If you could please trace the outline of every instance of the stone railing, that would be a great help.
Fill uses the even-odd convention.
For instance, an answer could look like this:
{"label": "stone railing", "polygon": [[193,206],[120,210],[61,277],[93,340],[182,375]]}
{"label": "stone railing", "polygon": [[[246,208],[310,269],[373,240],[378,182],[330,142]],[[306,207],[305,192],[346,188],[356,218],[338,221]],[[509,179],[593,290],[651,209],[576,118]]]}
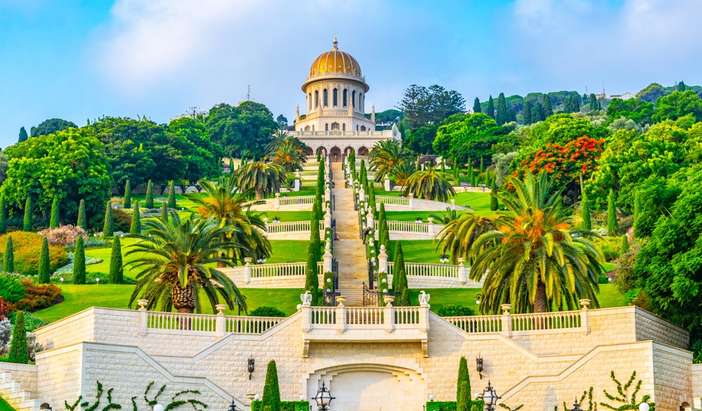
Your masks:
{"label": "stone railing", "polygon": [[[299,232],[309,232],[311,227],[311,221],[307,220],[297,221],[276,222],[274,221],[266,223],[265,231],[268,233],[276,233]],[[321,231],[325,230],[325,224],[324,220],[320,220],[319,226]]]}
{"label": "stone railing", "polygon": [[422,233],[430,233],[432,229],[433,224],[429,224],[421,222],[404,221],[392,220],[387,220],[389,232],[399,232]]}
{"label": "stone railing", "polygon": [[280,197],[279,194],[276,194],[276,198],[274,200],[274,205],[280,206],[297,205],[310,205],[314,203],[315,196],[311,195],[303,196],[290,196]]}
{"label": "stone railing", "polygon": [[581,310],[575,311],[566,311],[542,313],[510,314],[511,307],[508,303],[501,306],[503,315],[443,317],[443,319],[469,334],[501,334],[509,337],[516,334],[542,333],[550,331],[561,332],[565,330],[570,330],[589,334],[589,325],[588,316],[590,300],[581,300]]}
{"label": "stone railing", "polygon": [[[408,276],[427,277],[445,277],[459,279],[462,269],[466,273],[467,271],[464,265],[439,264],[435,263],[427,263],[405,262],[405,268]],[[394,262],[388,262],[388,269],[387,274],[392,275],[394,271]]]}
{"label": "stone railing", "polygon": [[381,195],[377,195],[376,198],[376,203],[378,204],[383,203],[388,205],[392,205],[411,206],[412,202],[412,197],[389,196]]}
{"label": "stone railing", "polygon": [[[303,262],[294,262],[292,263],[282,263],[260,264],[248,264],[244,266],[244,277],[246,277],[247,267],[249,271],[248,279],[252,279],[256,278],[273,277],[298,276],[306,276],[307,263]],[[319,272],[322,272],[323,268],[323,262],[317,262]]]}

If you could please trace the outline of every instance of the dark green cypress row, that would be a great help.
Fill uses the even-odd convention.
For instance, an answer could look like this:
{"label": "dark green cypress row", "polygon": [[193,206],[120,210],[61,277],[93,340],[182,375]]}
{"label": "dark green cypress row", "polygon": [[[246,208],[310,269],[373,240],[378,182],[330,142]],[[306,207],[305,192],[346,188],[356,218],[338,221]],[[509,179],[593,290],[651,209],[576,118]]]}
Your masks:
{"label": "dark green cypress row", "polygon": [[7,210],[4,198],[0,197],[0,233],[5,233],[7,230]]}
{"label": "dark green cypress row", "polygon": [[496,110],[495,119],[498,125],[501,125],[509,121],[509,117],[508,112],[506,101],[504,94],[501,92],[498,96]]}
{"label": "dark green cypress row", "polygon": [[81,199],[79,203],[78,213],[77,218],[77,226],[84,229],[85,230],[87,230],[87,219],[86,212],[85,203],[84,199]]}
{"label": "dark green cypress row", "polygon": [[77,239],[74,253],[73,266],[73,284],[86,284],[86,261],[84,243],[83,239],[80,235]]}
{"label": "dark green cypress row", "polygon": [[168,207],[172,209],[175,209],[177,205],[176,202],[176,198],[174,182],[172,179],[169,183],[168,203]]}
{"label": "dark green cypress row", "polygon": [[262,409],[265,411],[280,411],[281,403],[277,369],[275,361],[270,361],[267,366],[264,388],[262,399]]}
{"label": "dark green cypress row", "polygon": [[317,255],[318,251],[316,251],[318,246],[311,241],[308,246],[308,253],[305,277],[305,290],[308,291],[312,294],[312,304],[316,306],[319,285],[318,280]]}
{"label": "dark green cypress row", "polygon": [[395,306],[406,306],[410,305],[408,290],[408,283],[403,253],[401,243],[399,240],[396,244],[394,255],[393,274],[393,282],[392,280],[393,291],[395,295]]}
{"label": "dark green cypress row", "polygon": [[131,184],[129,179],[125,183],[124,194],[124,198],[123,207],[129,209],[127,208],[131,208]]}
{"label": "dark green cypress row", "polygon": [[479,98],[477,96],[474,100],[473,107],[473,112],[476,113],[481,113],[482,111],[482,110]]}
{"label": "dark green cypress row", "polygon": [[25,324],[25,318],[23,310],[16,313],[15,323],[12,334],[8,356],[9,362],[16,363],[25,364],[29,363],[29,355]]}
{"label": "dark green cypress row", "polygon": [[153,184],[152,180],[149,180],[147,184],[146,192],[145,197],[145,208],[149,209],[153,209],[154,202],[153,195]]}
{"label": "dark green cypress row", "polygon": [[24,126],[22,126],[19,132],[18,143],[20,143],[27,140],[28,138],[28,134]]}
{"label": "dark green cypress row", "polygon": [[14,272],[14,256],[13,241],[11,236],[7,236],[5,251],[3,257],[3,272],[10,273]]}
{"label": "dark green cypress row", "polygon": [[488,101],[486,109],[486,114],[494,119],[495,117],[495,108],[494,101],[491,95],[490,94]]}
{"label": "dark green cypress row", "polygon": [[113,236],[113,224],[112,215],[111,200],[107,200],[105,207],[105,211],[103,223],[103,237],[107,238]]}
{"label": "dark green cypress row", "polygon": [[115,236],[112,246],[110,265],[110,270],[109,274],[111,283],[115,284],[119,284],[123,283],[123,262],[121,250],[121,242],[119,236]]}
{"label": "dark green cypress row", "polygon": [[141,234],[141,219],[139,203],[137,200],[135,203],[132,215],[130,226],[130,234]]}
{"label": "dark green cypress row", "polygon": [[40,255],[39,267],[38,274],[40,283],[46,284],[50,282],[50,260],[48,240],[46,237],[43,237]]}
{"label": "dark green cypress row", "polygon": [[58,228],[60,224],[59,198],[58,197],[54,197],[52,201],[51,207],[50,216],[49,228]]}
{"label": "dark green cypress row", "polygon": [[26,199],[23,218],[23,231],[31,231],[33,226],[33,209],[32,200],[29,194]]}

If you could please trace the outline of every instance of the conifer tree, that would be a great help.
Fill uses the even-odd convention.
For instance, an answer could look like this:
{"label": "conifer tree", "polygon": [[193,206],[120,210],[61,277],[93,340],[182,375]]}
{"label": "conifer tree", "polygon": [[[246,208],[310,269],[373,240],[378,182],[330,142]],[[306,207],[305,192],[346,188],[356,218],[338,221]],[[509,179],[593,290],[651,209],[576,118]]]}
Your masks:
{"label": "conifer tree", "polygon": [[84,229],[85,230],[87,230],[87,219],[86,212],[85,203],[84,199],[81,199],[79,203],[78,213],[77,218],[77,226]]}
{"label": "conifer tree", "polygon": [[591,111],[596,111],[601,109],[601,104],[593,92],[589,97],[589,103]]}
{"label": "conifer tree", "polygon": [[176,198],[174,182],[172,179],[169,183],[168,202],[167,200],[168,206],[168,207],[172,209],[176,209],[177,204],[176,203]]}
{"label": "conifer tree", "polygon": [[624,254],[628,252],[630,248],[629,244],[628,237],[625,233],[622,237],[621,244],[621,254]]}
{"label": "conifer tree", "polygon": [[508,112],[505,98],[504,93],[501,92],[498,96],[497,102],[496,109],[495,119],[498,125],[502,125],[508,121]]}
{"label": "conifer tree", "polygon": [[318,262],[322,256],[321,251],[321,244],[320,233],[319,220],[313,217],[310,222],[310,243],[315,245],[315,257]]}
{"label": "conifer tree", "polygon": [[33,226],[33,209],[32,200],[29,194],[26,199],[23,218],[23,231],[31,231]]}
{"label": "conifer tree", "polygon": [[532,122],[532,102],[530,101],[525,101],[524,105],[523,114],[524,124],[531,124]]}
{"label": "conifer tree", "polygon": [[60,225],[59,197],[54,197],[52,201],[51,207],[50,216],[49,228],[58,228]]}
{"label": "conifer tree", "polygon": [[27,140],[28,139],[28,135],[26,130],[24,126],[23,125],[20,129],[19,134],[18,143],[20,143]]}
{"label": "conifer tree", "polygon": [[130,224],[130,234],[141,234],[141,219],[139,203],[137,200],[135,203]]}
{"label": "conifer tree", "polygon": [[161,220],[165,223],[167,223],[169,219],[168,214],[168,208],[166,202],[162,202],[161,205],[161,210],[160,214]]}
{"label": "conifer tree", "polygon": [[546,116],[545,117],[544,109],[541,103],[537,102],[532,109],[531,116],[531,120],[530,120],[532,124],[541,121],[545,120]]}
{"label": "conifer tree", "polygon": [[581,201],[581,208],[580,206],[581,216],[581,221],[582,219],[581,228],[584,230],[591,230],[592,228],[591,214],[589,206],[589,202],[585,188],[583,184],[583,179],[581,174],[580,179]]}
{"label": "conifer tree", "polygon": [[46,284],[50,282],[50,260],[48,240],[46,237],[42,237],[42,244],[40,253],[40,257],[38,273],[40,283]]}
{"label": "conifer tree", "polygon": [[13,241],[11,236],[7,237],[5,251],[3,257],[3,272],[10,273],[14,272],[14,256]]}
{"label": "conifer tree", "polygon": [[25,324],[25,317],[23,311],[18,311],[16,314],[15,323],[12,334],[8,356],[8,360],[12,363],[27,364],[29,361],[29,353],[26,333]]}
{"label": "conifer tree", "polygon": [[76,243],[74,254],[73,265],[73,284],[86,284],[86,263],[84,243],[82,236],[78,236]]}
{"label": "conifer tree", "polygon": [[483,174],[485,170],[484,167],[484,159],[481,155],[479,165],[479,170],[480,174]]}
{"label": "conifer tree", "polygon": [[7,230],[7,209],[5,203],[4,198],[0,197],[0,233],[5,233]]}
{"label": "conifer tree", "polygon": [[129,179],[125,183],[124,194],[124,198],[123,207],[127,209],[132,207],[131,206],[131,184]]}
{"label": "conifer tree", "polygon": [[384,245],[386,249],[386,252],[389,252],[389,228],[387,220],[385,208],[385,204],[381,202],[378,219],[379,233],[379,245]]}
{"label": "conifer tree", "polygon": [[490,94],[486,109],[486,114],[494,119],[495,117],[495,108],[494,101],[491,95]]}
{"label": "conifer tree", "polygon": [[471,396],[471,389],[470,380],[466,357],[461,357],[459,363],[459,367],[457,379],[456,411],[472,411],[473,407],[473,404]]}
{"label": "conifer tree", "polygon": [[393,276],[392,285],[395,296],[395,306],[410,306],[408,284],[406,270],[402,248],[400,240],[395,245],[393,272]]}
{"label": "conifer tree", "polygon": [[267,366],[264,388],[261,404],[262,410],[269,411],[281,411],[281,403],[277,369],[275,361],[270,361]]}
{"label": "conifer tree", "polygon": [[482,111],[482,110],[479,98],[477,96],[474,100],[473,107],[473,112],[476,113],[481,113]]}
{"label": "conifer tree", "polygon": [[491,190],[490,205],[490,209],[493,211],[497,211],[499,206],[498,202],[497,193],[497,186],[495,181],[492,182]]}
{"label": "conifer tree", "polygon": [[153,184],[152,180],[148,180],[145,196],[145,208],[149,209],[153,209],[154,202],[153,193]]}
{"label": "conifer tree", "polygon": [[634,200],[633,221],[634,237],[640,237],[641,233],[640,232],[641,228],[640,227],[639,221],[641,206],[641,196],[638,190],[634,194]]}
{"label": "conifer tree", "polygon": [[552,105],[549,94],[544,94],[543,99],[543,109],[544,117],[546,118],[552,115],[553,113]]}
{"label": "conifer tree", "polygon": [[319,289],[317,258],[318,251],[316,251],[317,244],[310,242],[308,248],[307,264],[305,274],[305,290],[310,292],[312,296],[312,304],[317,305],[318,287]]}
{"label": "conifer tree", "polygon": [[103,222],[103,228],[102,232],[104,238],[111,237],[113,234],[113,226],[112,211],[111,202],[112,201],[108,200],[105,206],[105,210]]}
{"label": "conifer tree", "polygon": [[119,284],[123,283],[123,262],[121,250],[121,242],[119,236],[115,236],[112,246],[110,265],[110,282],[113,284]]}
{"label": "conifer tree", "polygon": [[617,234],[618,229],[618,225],[616,211],[616,196],[614,190],[610,189],[608,197],[608,235],[613,236]]}

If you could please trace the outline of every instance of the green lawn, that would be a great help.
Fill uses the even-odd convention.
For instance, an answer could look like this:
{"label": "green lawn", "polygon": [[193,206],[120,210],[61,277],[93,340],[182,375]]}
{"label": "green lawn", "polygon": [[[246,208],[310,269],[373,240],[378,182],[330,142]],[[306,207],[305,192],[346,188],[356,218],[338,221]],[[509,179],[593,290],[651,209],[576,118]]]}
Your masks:
{"label": "green lawn", "polygon": [[[112,308],[126,308],[134,286],[130,285],[77,285],[67,284],[60,286],[65,300],[61,303],[34,313],[36,317],[46,322],[52,322],[93,306]],[[249,311],[261,306],[274,306],[289,315],[296,311],[296,306],[300,301],[301,290],[295,289],[241,289],[242,293],[246,296]],[[210,312],[208,305],[204,305],[205,312]],[[203,297],[201,301],[206,304],[207,299]]]}
{"label": "green lawn", "polygon": [[[436,312],[441,307],[445,305],[460,305],[470,307],[476,314],[480,314],[476,302],[480,289],[426,289],[425,291],[430,294],[431,298],[430,303],[432,311]],[[626,306],[627,304],[625,297],[618,290],[614,284],[604,284],[600,286],[600,292],[598,296],[601,308],[612,307]],[[413,304],[418,304],[418,295],[420,290],[411,290],[411,297]]]}
{"label": "green lawn", "polygon": [[435,217],[447,214],[447,212],[443,211],[386,211],[386,217],[388,220],[405,221],[414,221],[418,218],[422,218],[422,221],[427,222],[430,216],[435,218],[435,223],[438,223]]}
{"label": "green lawn", "polygon": [[[440,254],[436,250],[436,243],[432,240],[404,240],[402,243],[403,252],[405,261],[410,262],[435,263],[439,263]],[[396,240],[392,240],[390,243],[389,258],[391,262],[394,257],[394,253]]]}
{"label": "green lawn", "polygon": [[307,250],[309,241],[305,240],[271,240],[273,255],[265,262],[270,263],[299,262],[304,262],[307,258]]}
{"label": "green lawn", "polygon": [[311,220],[312,216],[312,211],[267,211],[262,213],[268,217],[269,221],[272,221],[274,217],[278,217],[282,221],[307,221]]}
{"label": "green lawn", "polygon": [[11,406],[4,400],[1,397],[0,400],[0,411],[15,411],[15,409]]}
{"label": "green lawn", "polygon": [[471,208],[477,215],[493,215],[496,213],[490,210],[490,196],[489,192],[482,193],[480,192],[462,192],[456,194],[455,197],[456,205],[467,207]]}

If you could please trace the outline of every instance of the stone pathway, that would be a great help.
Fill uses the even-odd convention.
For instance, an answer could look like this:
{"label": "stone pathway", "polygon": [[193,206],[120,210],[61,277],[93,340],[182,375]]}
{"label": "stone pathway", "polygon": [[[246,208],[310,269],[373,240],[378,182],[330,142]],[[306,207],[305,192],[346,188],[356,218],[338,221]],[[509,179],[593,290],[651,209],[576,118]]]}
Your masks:
{"label": "stone pathway", "polygon": [[334,244],[334,253],[338,263],[339,275],[339,290],[341,295],[346,298],[345,305],[350,306],[363,306],[363,282],[367,281],[367,262],[363,243],[359,237],[358,213],[353,206],[353,194],[351,189],[345,188],[344,181],[344,175],[341,162],[333,162],[332,166],[335,186],[333,193],[335,197],[335,204],[334,217],[336,221],[336,230],[338,238]]}

